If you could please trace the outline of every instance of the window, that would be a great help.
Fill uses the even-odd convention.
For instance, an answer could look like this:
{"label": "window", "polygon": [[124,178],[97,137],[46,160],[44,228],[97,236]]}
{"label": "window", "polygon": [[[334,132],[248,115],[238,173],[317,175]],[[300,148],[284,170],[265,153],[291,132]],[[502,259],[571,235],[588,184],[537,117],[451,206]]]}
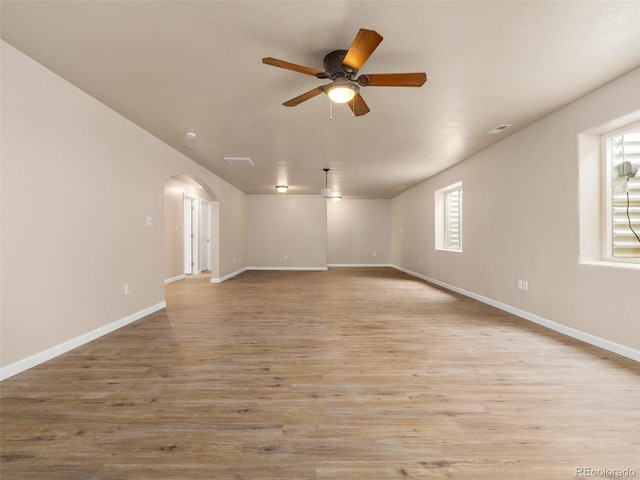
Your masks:
{"label": "window", "polygon": [[640,263],[640,172],[640,124],[636,124],[603,137],[605,153],[606,211],[605,219],[606,245],[605,258],[610,260]]}
{"label": "window", "polygon": [[449,191],[445,195],[445,224],[446,238],[445,247],[449,249],[461,249],[461,218],[462,196],[462,189],[459,187]]}
{"label": "window", "polygon": [[462,181],[435,192],[435,221],[436,243],[436,249],[462,251]]}

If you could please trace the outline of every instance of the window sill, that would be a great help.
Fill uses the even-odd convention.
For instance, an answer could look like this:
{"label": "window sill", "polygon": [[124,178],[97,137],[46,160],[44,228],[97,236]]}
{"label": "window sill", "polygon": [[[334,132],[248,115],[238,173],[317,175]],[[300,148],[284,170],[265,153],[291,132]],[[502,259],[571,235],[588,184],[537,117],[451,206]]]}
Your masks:
{"label": "window sill", "polygon": [[640,270],[640,263],[617,262],[615,261],[599,260],[601,261],[581,261],[580,265],[594,266],[603,267],[608,267],[637,270]]}

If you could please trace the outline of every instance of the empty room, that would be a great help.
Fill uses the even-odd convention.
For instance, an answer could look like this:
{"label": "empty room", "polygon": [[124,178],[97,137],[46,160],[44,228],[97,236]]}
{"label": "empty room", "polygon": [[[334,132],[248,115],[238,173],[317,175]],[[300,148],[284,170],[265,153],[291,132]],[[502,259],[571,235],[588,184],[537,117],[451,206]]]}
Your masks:
{"label": "empty room", "polygon": [[640,1],[230,1],[0,0],[0,476],[3,480],[380,479],[511,479],[634,478],[640,473]]}

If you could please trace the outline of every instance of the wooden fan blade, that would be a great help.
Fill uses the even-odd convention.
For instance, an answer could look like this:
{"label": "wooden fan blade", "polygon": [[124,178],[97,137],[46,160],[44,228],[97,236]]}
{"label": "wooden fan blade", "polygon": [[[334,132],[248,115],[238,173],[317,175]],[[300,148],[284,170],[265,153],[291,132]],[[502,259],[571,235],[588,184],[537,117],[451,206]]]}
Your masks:
{"label": "wooden fan blade", "polygon": [[353,70],[351,73],[358,71],[364,64],[383,39],[383,37],[375,31],[373,30],[360,29],[352,43],[343,61],[343,66],[347,70]]}
{"label": "wooden fan blade", "polygon": [[295,106],[324,92],[324,87],[317,87],[282,104],[285,106],[290,107]]}
{"label": "wooden fan blade", "polygon": [[370,112],[369,108],[361,95],[359,93],[354,96],[353,100],[348,102],[349,107],[350,107],[356,117],[364,115]]}
{"label": "wooden fan blade", "polygon": [[398,73],[396,74],[370,74],[366,75],[369,79],[367,86],[381,86],[404,87],[420,87],[426,82],[427,78],[426,73]]}
{"label": "wooden fan blade", "polygon": [[303,66],[270,57],[262,58],[262,62],[266,64],[290,70],[309,75],[316,76],[325,73],[324,71],[310,67]]}

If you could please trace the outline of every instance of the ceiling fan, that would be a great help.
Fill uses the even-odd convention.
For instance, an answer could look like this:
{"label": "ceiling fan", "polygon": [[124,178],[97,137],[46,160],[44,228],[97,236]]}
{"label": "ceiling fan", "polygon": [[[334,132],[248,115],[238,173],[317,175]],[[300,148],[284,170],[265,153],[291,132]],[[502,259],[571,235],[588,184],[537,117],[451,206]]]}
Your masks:
{"label": "ceiling fan", "polygon": [[358,76],[358,72],[384,38],[374,30],[360,29],[348,50],[337,50],[330,53],[324,58],[324,70],[299,65],[270,57],[262,58],[263,63],[309,75],[322,79],[329,79],[333,81],[329,84],[317,87],[283,103],[284,106],[293,107],[322,93],[326,93],[333,102],[340,103],[347,103],[353,112],[354,116],[361,116],[371,111],[359,93],[360,87],[375,86],[398,87],[420,87],[427,81],[426,73],[363,74]]}

